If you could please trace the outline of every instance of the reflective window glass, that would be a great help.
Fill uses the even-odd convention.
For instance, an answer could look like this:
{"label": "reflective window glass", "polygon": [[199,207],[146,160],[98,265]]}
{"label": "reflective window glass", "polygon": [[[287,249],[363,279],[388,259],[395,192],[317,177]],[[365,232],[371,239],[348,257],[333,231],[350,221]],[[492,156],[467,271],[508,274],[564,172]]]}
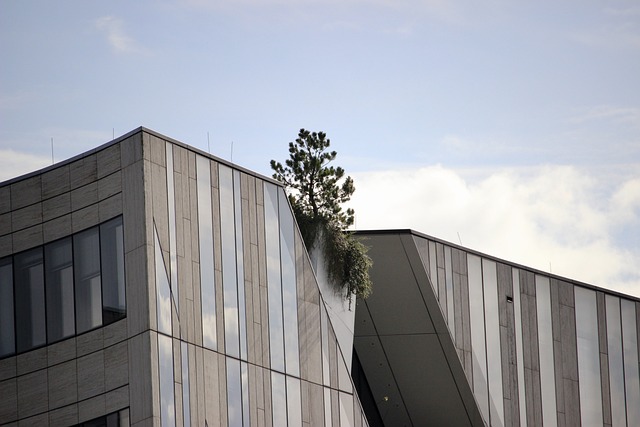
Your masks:
{"label": "reflective window glass", "polygon": [[239,360],[226,357],[227,389],[227,402],[228,424],[229,427],[240,427],[243,425],[242,414],[242,390],[240,368],[240,364]]}
{"label": "reflective window glass", "polygon": [[242,395],[242,403],[243,419],[243,423],[246,427],[251,425],[250,418],[250,401],[248,365],[246,362],[241,362],[241,373]]}
{"label": "reflective window glass", "polygon": [[183,421],[183,426],[191,426],[190,393],[189,368],[188,345],[186,342],[181,342],[181,374],[182,379]]}
{"label": "reflective window glass", "polygon": [[578,364],[579,380],[580,406],[582,425],[602,426],[603,422],[599,345],[596,297],[595,291],[574,285]]}
{"label": "reflective window glass", "polygon": [[353,401],[353,395],[341,392],[339,393],[340,411],[340,426],[354,426],[354,416],[353,412],[354,408]]}
{"label": "reflective window glass", "polygon": [[273,426],[287,426],[287,409],[286,388],[285,375],[274,371],[271,371],[272,399]]}
{"label": "reflective window glass", "polygon": [[635,302],[625,299],[621,299],[622,340],[623,344],[625,383],[625,388],[627,407],[627,420],[629,426],[640,426],[640,379],[638,351],[638,343],[636,321],[636,307]]}
{"label": "reflective window glass", "polygon": [[513,285],[513,296],[515,323],[516,349],[519,401],[520,423],[520,427],[527,427],[526,409],[527,410],[525,394],[524,356],[523,349],[522,314],[520,289],[519,270],[514,267],[512,271]]}
{"label": "reflective window glass", "polygon": [[447,315],[447,321],[452,338],[455,340],[455,330],[454,299],[453,281],[452,264],[451,265],[452,260],[451,247],[445,246],[444,250],[445,260],[445,283],[447,296],[446,301],[447,305],[446,309]]}
{"label": "reflective window glass", "polygon": [[470,319],[472,354],[473,391],[480,408],[482,414],[485,420],[489,420],[489,400],[488,391],[485,338],[485,333],[482,276],[482,271],[481,258],[475,255],[468,254],[467,258],[468,268]]}
{"label": "reflective window glass", "polygon": [[536,306],[538,325],[539,355],[540,357],[540,374],[543,420],[544,427],[557,426],[556,402],[555,379],[551,308],[550,289],[549,278],[545,276],[535,275],[536,295]]}
{"label": "reflective window glass", "polygon": [[428,245],[429,249],[429,266],[430,278],[436,297],[438,297],[437,271],[436,245],[434,241],[429,241]]}
{"label": "reflective window glass", "polygon": [[323,385],[329,386],[330,384],[329,351],[329,346],[328,315],[325,309],[323,303],[320,308],[321,341],[322,359]]}
{"label": "reflective window glass", "polygon": [[226,353],[239,358],[239,331],[238,308],[238,284],[236,260],[235,224],[234,215],[233,176],[231,168],[219,164],[219,186],[222,256],[222,270],[224,313],[225,345]]}
{"label": "reflective window glass", "polygon": [[297,305],[296,272],[295,265],[294,228],[294,221],[292,212],[289,206],[288,200],[283,189],[279,189],[280,240],[281,258],[282,292],[285,345],[286,369],[287,373],[295,376],[299,376],[299,347]]}
{"label": "reflective window glass", "polygon": [[158,331],[170,335],[172,334],[172,321],[171,300],[169,284],[163,256],[161,249],[157,232],[154,225],[155,279],[156,277],[156,297],[157,327]]}
{"label": "reflective window glass", "polygon": [[174,378],[173,365],[173,355],[172,338],[158,333],[159,378],[160,380],[160,407],[161,423],[162,427],[172,427],[176,426],[175,417]]}
{"label": "reflective window glass", "polygon": [[234,180],[234,199],[235,221],[235,230],[237,277],[238,297],[239,330],[240,336],[240,355],[241,359],[246,360],[248,356],[247,353],[247,336],[246,313],[245,285],[244,278],[244,259],[242,207],[241,192],[241,176],[239,171],[234,171],[233,182]]}
{"label": "reflective window glass", "polygon": [[75,330],[73,263],[72,240],[70,237],[47,244],[44,248],[45,261],[46,305],[48,342],[52,343],[73,335]]}
{"label": "reflective window glass", "polygon": [[217,348],[216,325],[215,286],[212,217],[212,207],[210,161],[206,158],[196,155],[197,179],[198,219],[199,241],[200,290],[201,296],[203,345],[214,350]]}
{"label": "reflective window glass", "polygon": [[302,426],[302,405],[301,398],[300,379],[288,376],[286,377],[287,387],[287,402],[288,420],[289,426]]}
{"label": "reflective window glass", "polygon": [[278,198],[277,187],[273,184],[264,182],[264,191],[265,229],[265,237],[267,261],[267,273],[269,320],[270,356],[271,368],[284,372],[285,364],[283,313],[282,298],[279,227],[278,212]]}
{"label": "reflective window glass", "polygon": [[13,276],[12,257],[7,257],[0,260],[0,357],[15,354],[14,316]]}
{"label": "reflective window glass", "polygon": [[323,387],[324,393],[324,411],[325,427],[332,427],[332,423],[331,398],[331,389],[328,387]]}
{"label": "reflective window glass", "polygon": [[484,294],[485,314],[485,324],[488,377],[491,424],[495,426],[500,426],[504,425],[504,417],[501,358],[498,295],[496,263],[483,258],[482,263]]}
{"label": "reflective window glass", "polygon": [[167,190],[168,212],[169,237],[170,285],[172,291],[173,305],[179,314],[179,293],[177,265],[177,256],[176,215],[174,177],[173,145],[167,142],[166,147],[166,168]]}
{"label": "reflective window glass", "polygon": [[100,230],[102,283],[103,323],[106,325],[125,317],[126,313],[125,286],[124,253],[124,242],[122,217],[120,216],[100,225]]}
{"label": "reflective window glass", "polygon": [[627,423],[625,399],[624,368],[624,364],[622,346],[622,332],[620,302],[620,298],[610,295],[605,295],[606,318],[607,332],[607,345],[609,368],[609,373],[612,427],[626,427]]}
{"label": "reflective window glass", "polygon": [[100,267],[100,252],[99,231],[98,227],[94,227],[73,236],[74,254],[74,275],[76,303],[76,327],[77,333],[81,333],[102,325],[102,299]]}
{"label": "reflective window glass", "polygon": [[43,262],[43,251],[41,246],[14,256],[15,290],[15,308],[17,352],[23,352],[42,345],[46,344],[44,275]]}

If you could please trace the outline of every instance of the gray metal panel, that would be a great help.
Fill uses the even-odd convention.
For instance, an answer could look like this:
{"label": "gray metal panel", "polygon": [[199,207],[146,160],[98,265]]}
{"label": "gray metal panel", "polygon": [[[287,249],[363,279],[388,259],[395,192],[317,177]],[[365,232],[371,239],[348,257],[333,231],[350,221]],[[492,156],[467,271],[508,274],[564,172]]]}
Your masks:
{"label": "gray metal panel", "polygon": [[[365,301],[358,301],[354,346],[372,391],[374,399],[386,425],[484,425],[439,304],[428,281],[428,275],[414,240],[408,235],[389,235],[369,236],[370,255],[375,263],[371,273],[374,284],[374,294]],[[465,274],[463,288],[460,284],[459,298],[462,302],[462,290],[467,287]],[[458,258],[456,270],[460,271]]]}

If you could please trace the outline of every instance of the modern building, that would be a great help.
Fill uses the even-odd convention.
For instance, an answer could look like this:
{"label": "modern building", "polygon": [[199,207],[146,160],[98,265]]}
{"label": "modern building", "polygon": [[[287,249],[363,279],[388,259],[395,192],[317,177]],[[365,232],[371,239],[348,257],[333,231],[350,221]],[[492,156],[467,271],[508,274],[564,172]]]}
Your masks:
{"label": "modern building", "polygon": [[0,184],[0,425],[173,426],[360,426],[367,425],[344,358],[353,348],[340,348],[283,188],[277,183],[141,127],[101,147],[45,169]]}
{"label": "modern building", "polygon": [[409,230],[362,232],[374,263],[371,271],[375,291],[366,301],[357,301],[353,375],[367,413],[379,414],[378,418],[369,417],[370,425],[402,426],[445,425],[468,426],[640,426],[639,342],[640,300],[492,257]]}
{"label": "modern building", "polygon": [[36,172],[0,184],[0,425],[173,426],[498,426],[640,425],[639,345],[640,300],[490,257],[410,230],[360,231],[371,251],[374,292],[370,299],[357,301],[354,313],[326,282],[322,260],[306,251],[281,184],[142,127],[100,147]]}

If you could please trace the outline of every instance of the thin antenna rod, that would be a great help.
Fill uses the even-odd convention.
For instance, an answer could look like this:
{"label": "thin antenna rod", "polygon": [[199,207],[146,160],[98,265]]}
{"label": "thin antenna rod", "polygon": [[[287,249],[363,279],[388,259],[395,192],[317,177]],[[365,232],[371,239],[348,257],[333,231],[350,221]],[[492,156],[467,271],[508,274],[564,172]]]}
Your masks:
{"label": "thin antenna rod", "polygon": [[231,163],[233,163],[233,149],[234,143],[232,140],[231,145]]}
{"label": "thin antenna rod", "polygon": [[116,139],[115,138],[115,131],[113,127],[112,129],[112,140]]}
{"label": "thin antenna rod", "polygon": [[54,164],[54,139],[55,138],[51,137],[51,152],[52,164]]}
{"label": "thin antenna rod", "polygon": [[210,143],[209,132],[207,132],[207,137],[208,149],[208,153],[211,154],[210,151]]}
{"label": "thin antenna rod", "polygon": [[461,239],[460,234],[458,231],[457,233],[460,245],[462,246],[463,245]]}

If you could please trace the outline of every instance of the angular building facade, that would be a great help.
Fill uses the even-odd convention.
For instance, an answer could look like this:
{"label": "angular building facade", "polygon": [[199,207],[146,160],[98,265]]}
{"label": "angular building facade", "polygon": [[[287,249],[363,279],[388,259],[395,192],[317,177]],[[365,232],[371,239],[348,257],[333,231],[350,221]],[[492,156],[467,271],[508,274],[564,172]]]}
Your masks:
{"label": "angular building facade", "polygon": [[283,188],[277,183],[142,127],[101,147],[45,169],[0,184],[0,425],[210,426],[367,426],[344,356],[353,350],[340,348]]}
{"label": "angular building facade", "polygon": [[169,426],[546,426],[640,426],[639,342],[640,300],[505,261],[409,230],[360,232],[374,262],[371,274],[375,292],[366,300],[357,300],[355,314],[327,283],[323,259],[307,254],[282,185],[142,127],[101,147],[36,172],[0,184],[0,425]]}
{"label": "angular building facade", "polygon": [[353,374],[366,411],[371,414],[370,425],[401,426],[441,425],[470,426],[640,426],[639,342],[640,300],[498,259],[409,230],[361,232],[374,262],[371,273],[375,292],[365,301],[357,301]]}

